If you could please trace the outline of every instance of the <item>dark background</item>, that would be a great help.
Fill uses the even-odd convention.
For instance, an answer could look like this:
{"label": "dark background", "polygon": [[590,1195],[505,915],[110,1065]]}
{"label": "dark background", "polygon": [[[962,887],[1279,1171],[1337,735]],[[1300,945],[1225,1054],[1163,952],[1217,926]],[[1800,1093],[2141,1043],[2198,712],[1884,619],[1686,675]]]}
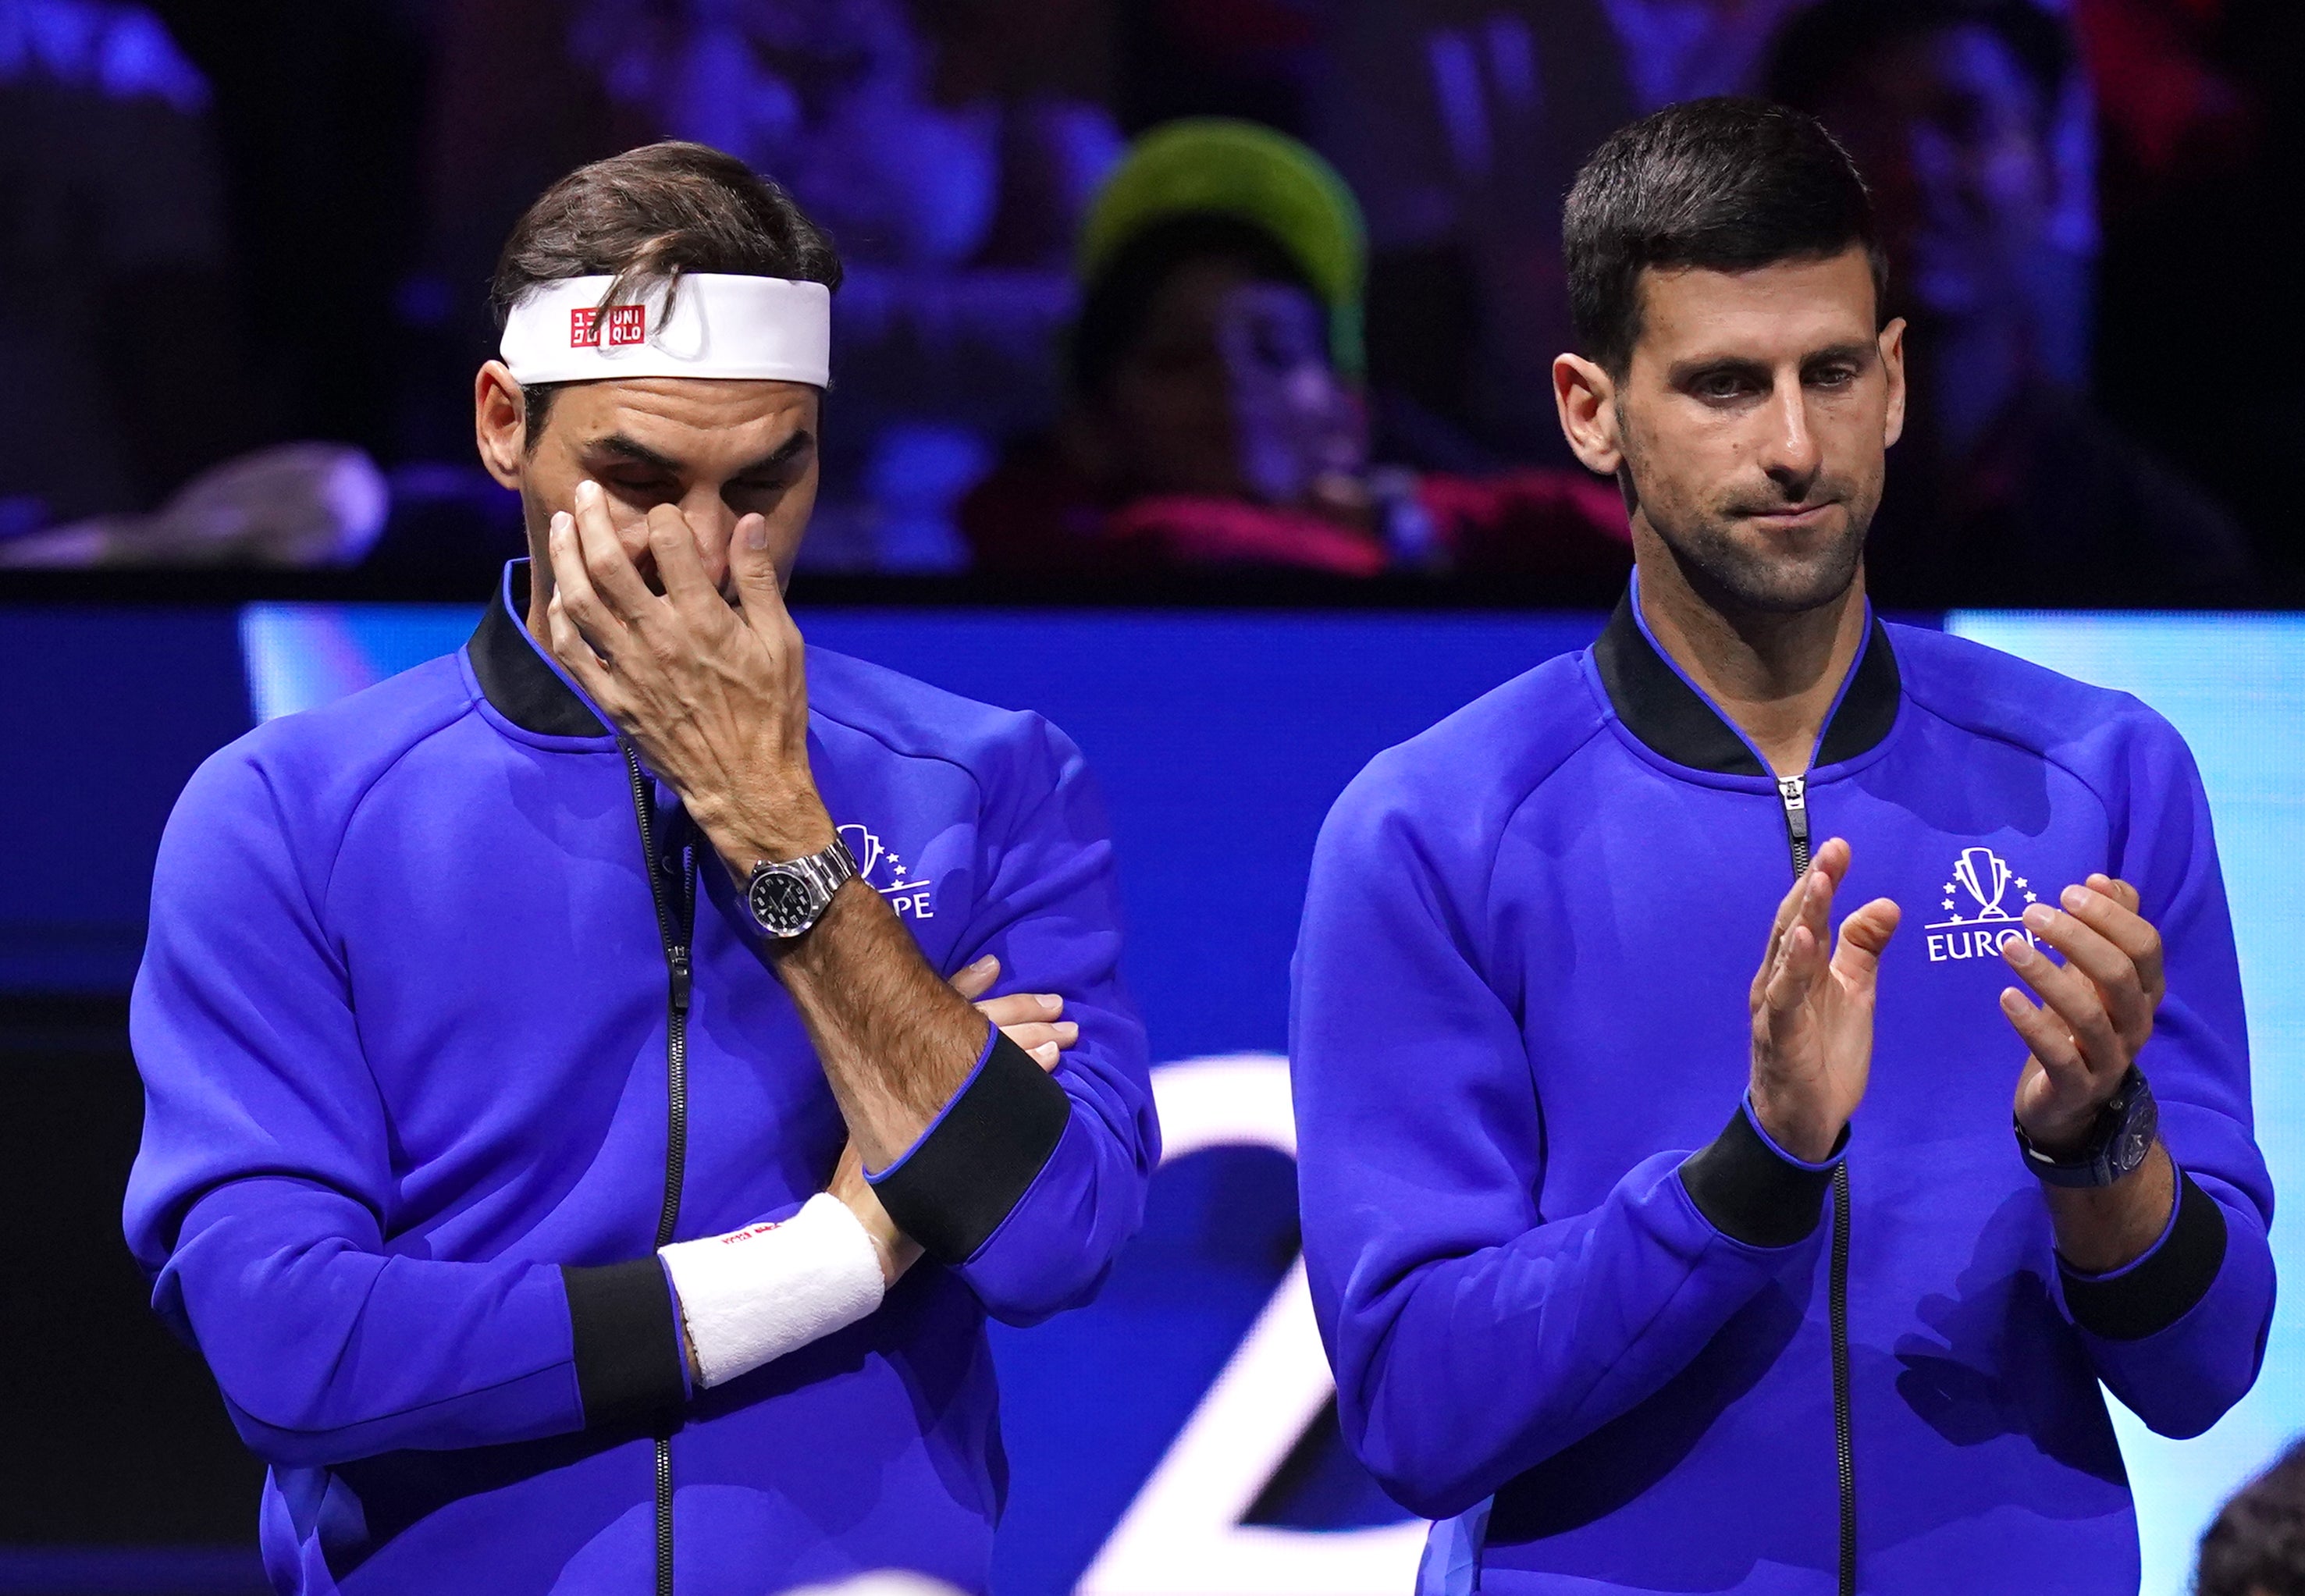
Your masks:
{"label": "dark background", "polygon": [[[1360,190],[1372,230],[1369,391],[1379,461],[1475,473],[1568,463],[1537,385],[1561,333],[1551,227],[1575,163],[1610,126],[1680,92],[1758,89],[1768,38],[1799,0],[752,0],[765,37],[789,13],[855,20],[856,59],[901,63],[914,124],[866,120],[855,138],[978,152],[893,171],[888,208],[843,204],[859,183],[812,178],[821,154],[794,154],[783,175],[831,226],[853,273],[836,315],[845,387],[830,398],[826,501],[807,558],[824,570],[953,573],[971,562],[948,526],[952,502],[1016,441],[1047,426],[1061,400],[1055,367],[1071,301],[1070,233],[1086,190],[1129,137],[1180,115],[1245,115],[1303,137],[1334,159]],[[510,507],[473,467],[471,373],[493,349],[482,284],[507,227],[541,188],[578,164],[667,134],[746,136],[736,123],[664,85],[679,48],[722,64],[754,62],[750,45],[705,38],[694,0],[335,0],[319,7],[280,0],[8,0],[18,10],[141,11],[205,89],[166,129],[122,134],[120,164],[150,163],[139,139],[205,153],[182,187],[214,186],[217,237],[173,267],[123,267],[70,363],[122,370],[122,341],[145,352],[130,387],[165,414],[115,417],[138,458],[104,502],[73,504],[0,446],[0,535],[89,512],[151,509],[204,465],[267,445],[316,439],[357,446],[391,484],[390,523],[360,566],[367,591],[467,596],[519,539]],[[2287,0],[2041,0],[2069,31],[2077,112],[2057,128],[2087,192],[2068,197],[2064,328],[2049,361],[2099,418],[2239,526],[2255,568],[2215,602],[2286,602],[2298,595],[2305,561],[2287,464],[2301,430],[2297,248],[2305,13]],[[1522,135],[1487,123],[1484,174],[1420,168],[1461,131],[1460,107],[1416,102],[1415,84],[1503,17],[1536,53],[1538,123]],[[929,239],[940,186],[975,194],[985,219]],[[846,44],[785,73],[808,94],[837,89]],[[1710,19],[1704,49],[1671,49],[1676,17]],[[0,89],[42,82],[38,68],[0,62]],[[2114,602],[2199,602],[2168,586]],[[1930,593],[1922,602],[1995,601],[1983,590]],[[1369,38],[1400,55],[1372,76]],[[1989,588],[1990,550],[1962,561]],[[1662,16],[1645,35],[1608,18]],[[1370,85],[1409,84],[1389,109]],[[1924,474],[1912,443],[1892,468]]]}

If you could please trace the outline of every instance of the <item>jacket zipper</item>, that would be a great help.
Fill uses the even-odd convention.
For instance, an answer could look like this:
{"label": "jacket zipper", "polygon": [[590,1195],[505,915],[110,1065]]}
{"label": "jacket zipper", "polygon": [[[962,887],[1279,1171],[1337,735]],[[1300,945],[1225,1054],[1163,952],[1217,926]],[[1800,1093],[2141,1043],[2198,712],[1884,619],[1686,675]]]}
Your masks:
{"label": "jacket zipper", "polygon": [[[664,878],[676,870],[673,859],[659,857],[649,783],[634,748],[620,737],[643,851],[643,862],[668,970],[668,1135],[664,1185],[654,1245],[659,1249],[675,1240],[685,1174],[686,1108],[685,1031],[693,980],[690,947],[694,910],[694,873],[692,848],[684,845],[676,865],[682,887],[676,901],[668,895]],[[673,1596],[673,1481],[670,1437],[676,1419],[654,1440],[655,1596]]]}
{"label": "jacket zipper", "polygon": [[[1850,1202],[1847,1160],[1844,1157],[1833,1175],[1833,1225],[1830,1250],[1828,1311],[1839,1498],[1838,1588],[1841,1596],[1857,1596],[1856,1495],[1853,1460],[1847,1294]],[[1786,824],[1795,879],[1804,876],[1811,861],[1812,845],[1805,775],[1778,778],[1777,785]]]}

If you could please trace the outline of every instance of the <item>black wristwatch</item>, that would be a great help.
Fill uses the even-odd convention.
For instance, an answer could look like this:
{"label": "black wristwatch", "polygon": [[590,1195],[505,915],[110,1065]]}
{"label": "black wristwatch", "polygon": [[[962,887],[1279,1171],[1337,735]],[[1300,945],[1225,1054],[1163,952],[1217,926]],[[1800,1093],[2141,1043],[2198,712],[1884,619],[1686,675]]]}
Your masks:
{"label": "black wristwatch", "polygon": [[2026,1167],[2046,1184],[2072,1188],[2098,1188],[2110,1186],[2144,1163],[2157,1134],[2157,1106],[2145,1077],[2132,1063],[2114,1096],[2102,1107],[2087,1143],[2077,1153],[2063,1159],[2053,1159],[2035,1147],[2020,1123],[2014,1128]]}
{"label": "black wristwatch", "polygon": [[761,932],[779,939],[792,939],[807,932],[823,914],[838,887],[860,872],[846,844],[837,836],[830,846],[812,855],[789,862],[760,862],[755,864],[745,885],[744,897],[753,918]]}

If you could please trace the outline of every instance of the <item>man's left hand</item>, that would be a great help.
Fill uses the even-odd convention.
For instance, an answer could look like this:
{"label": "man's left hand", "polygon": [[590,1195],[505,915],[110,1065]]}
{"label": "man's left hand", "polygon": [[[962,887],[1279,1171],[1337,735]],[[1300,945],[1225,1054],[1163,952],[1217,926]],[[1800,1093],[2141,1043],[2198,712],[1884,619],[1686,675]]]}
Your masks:
{"label": "man's left hand", "polygon": [[696,536],[678,507],[659,504],[647,513],[648,546],[662,592],[653,591],[618,539],[603,490],[589,480],[578,486],[574,514],[556,513],[548,539],[555,588],[548,607],[552,653],[638,750],[650,768],[679,792],[691,816],[740,878],[760,859],[797,859],[830,846],[835,833],[810,770],[803,644],[768,553],[752,546],[761,516],[743,517],[729,540],[732,603],[710,579]]}
{"label": "man's left hand", "polygon": [[2062,910],[2039,903],[2026,909],[2022,922],[2040,942],[2065,955],[2063,966],[2016,937],[2003,942],[2003,956],[2043,1001],[2038,1007],[2012,987],[2002,993],[2002,1009],[2029,1049],[2014,1102],[2016,1119],[2034,1145],[2054,1157],[2079,1150],[2087,1142],[2100,1109],[2113,1097],[2152,1032],[2156,1010],[2165,990],[2161,939],[2154,927],[2139,914],[2139,895],[2130,884],[2098,874],[2061,894]]}

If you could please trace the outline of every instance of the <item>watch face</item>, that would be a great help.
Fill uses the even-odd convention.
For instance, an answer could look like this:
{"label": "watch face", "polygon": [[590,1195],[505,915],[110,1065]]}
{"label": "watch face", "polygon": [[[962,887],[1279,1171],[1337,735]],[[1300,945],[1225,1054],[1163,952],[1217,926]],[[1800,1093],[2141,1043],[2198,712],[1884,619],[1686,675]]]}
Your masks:
{"label": "watch face", "polygon": [[2131,1100],[2110,1154],[2116,1178],[2138,1167],[2144,1162],[2157,1134],[2157,1104],[2148,1092],[2141,1091]]}
{"label": "watch face", "polygon": [[761,871],[751,881],[748,896],[753,915],[764,930],[777,936],[794,936],[810,927],[818,910],[815,895],[800,877],[778,871]]}

